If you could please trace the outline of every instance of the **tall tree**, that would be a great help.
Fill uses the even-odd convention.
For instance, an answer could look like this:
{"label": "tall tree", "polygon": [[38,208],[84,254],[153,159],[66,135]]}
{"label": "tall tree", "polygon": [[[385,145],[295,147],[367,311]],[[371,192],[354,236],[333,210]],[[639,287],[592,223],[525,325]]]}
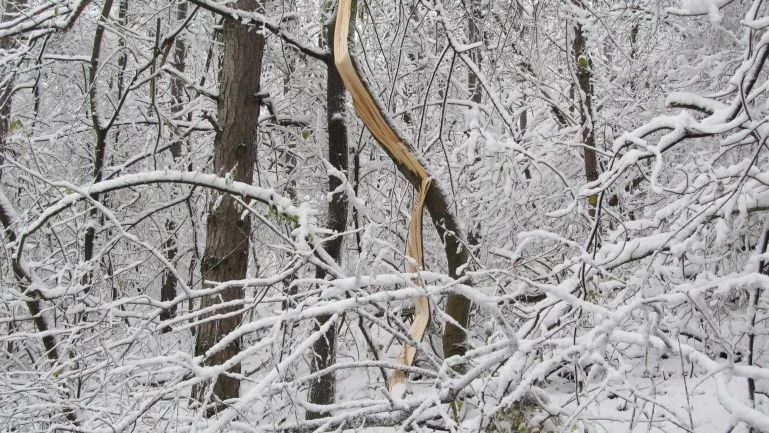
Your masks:
{"label": "tall tree", "polygon": [[[463,0],[465,8],[467,9],[467,32],[468,44],[473,45],[483,40],[483,35],[481,27],[481,20],[483,13],[483,0]],[[477,73],[468,67],[468,91],[471,101],[477,104],[482,102],[483,91]],[[483,54],[482,47],[476,47],[470,51],[470,57],[475,64],[480,68],[483,60]]]}
{"label": "tall tree", "polygon": [[[98,103],[97,78],[100,68],[102,44],[104,39],[107,22],[114,0],[105,0],[93,40],[92,50],[88,72],[88,97],[91,121],[95,134],[95,140],[93,154],[92,176],[94,183],[103,180],[103,175],[109,130],[113,124],[111,121],[105,122]],[[86,263],[93,259],[97,230],[94,224],[87,224],[83,244],[83,256]],[[87,270],[82,279],[82,284],[88,292],[93,284],[93,270]],[[94,206],[88,214],[93,222],[98,219],[99,212]],[[92,194],[93,201],[99,201],[99,194]]]}
{"label": "tall tree", "polygon": [[[587,38],[583,30],[583,26],[579,19],[575,19],[573,27],[574,36],[572,49],[573,53],[578,92],[577,102],[579,103],[580,123],[580,128],[583,151],[585,174],[588,183],[598,179],[598,166],[595,148],[596,143],[595,128],[593,116],[593,99],[591,81],[591,64],[587,44]],[[598,203],[598,195],[590,195],[589,200],[589,215],[595,216]],[[577,8],[583,9],[582,0],[571,0]]]}
{"label": "tall tree", "polygon": [[[178,252],[177,227],[177,223],[172,216],[165,222],[168,237],[163,246],[165,255],[169,263],[173,264]],[[173,74],[171,81],[172,113],[180,113],[183,109],[185,82],[179,77]],[[161,301],[167,302],[172,300],[176,297],[177,275],[167,268],[163,273],[161,284]],[[181,73],[185,72],[187,48],[183,37],[178,34],[174,41],[172,66]],[[184,141],[183,137],[178,137],[171,145],[171,154],[175,164],[181,160]],[[183,1],[176,4],[176,18],[179,23],[183,22],[187,17],[187,2]],[[160,318],[162,322],[176,316],[176,304],[162,311]],[[170,330],[166,326],[165,331]]]}
{"label": "tall tree", "polygon": [[[328,160],[335,170],[344,173],[348,172],[348,138],[346,108],[347,91],[331,57],[327,62],[326,95],[326,119],[328,143]],[[341,233],[345,231],[347,224],[348,200],[344,191],[333,192],[343,184],[338,176],[328,175],[328,189],[332,195],[328,207],[327,227],[340,234],[324,244],[324,248],[332,259],[341,265],[343,261],[342,247],[344,239]],[[336,326],[330,326],[323,336],[313,344],[312,372],[318,372],[329,367],[334,363],[336,348]],[[309,398],[310,403],[325,405],[334,403],[335,395],[335,375],[331,372],[319,377],[311,383]],[[325,24],[326,39],[333,55],[333,43],[335,32],[335,18],[330,18]],[[316,331],[331,318],[331,314],[318,317],[315,327]],[[319,412],[307,411],[306,419],[317,419],[327,414]],[[316,269],[316,278],[323,280],[328,273],[319,265]],[[334,11],[329,11],[328,16],[335,17]]]}
{"label": "tall tree", "polygon": [[[252,183],[255,158],[255,144],[257,137],[257,116],[260,106],[259,94],[264,46],[264,38],[262,33],[229,17],[224,20],[222,32],[223,42],[217,117],[218,129],[214,143],[214,173],[239,182]],[[235,200],[229,194],[215,199],[207,220],[205,253],[202,262],[203,282],[224,282],[246,278],[251,223],[248,217],[241,218],[241,213]],[[235,340],[219,352],[207,353],[221,338],[236,329],[241,324],[242,314],[234,314],[203,323],[198,327],[195,356],[204,356],[206,365],[220,365],[240,351],[240,340]],[[211,415],[223,408],[221,401],[238,397],[240,389],[240,379],[224,374],[216,378],[213,387],[213,394],[218,403],[208,409],[206,414]],[[206,297],[201,301],[201,309],[243,298],[243,287],[231,286],[214,296]],[[262,11],[262,4],[256,0],[238,0],[235,4],[236,8],[249,11]],[[228,306],[217,309],[215,314],[223,316],[240,308]],[[205,395],[204,389],[198,387],[196,397],[202,400]],[[230,373],[240,372],[240,364],[229,368]]]}

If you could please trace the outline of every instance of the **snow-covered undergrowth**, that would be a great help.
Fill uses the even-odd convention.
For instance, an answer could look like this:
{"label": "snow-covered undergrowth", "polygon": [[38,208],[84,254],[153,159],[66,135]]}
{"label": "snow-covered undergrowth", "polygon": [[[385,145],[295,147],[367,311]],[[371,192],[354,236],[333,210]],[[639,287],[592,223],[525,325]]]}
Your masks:
{"label": "snow-covered undergrowth", "polygon": [[[263,2],[263,12],[238,11],[235,3],[194,0],[180,19],[178,1],[117,3],[99,19],[104,2],[27,1],[13,9],[4,3],[0,23],[0,137],[1,141],[0,220],[5,231],[0,266],[0,431],[101,433],[186,432],[440,431],[505,433],[746,432],[769,431],[768,307],[769,167],[766,57],[769,53],[769,5],[760,0],[514,1],[365,1],[356,14],[355,59],[390,122],[406,137],[461,223],[469,261],[460,272],[448,269],[443,243],[432,221],[424,225],[425,270],[407,275],[406,237],[413,191],[347,107],[350,170],[338,171],[327,159],[325,81],[329,51],[322,24],[332,21],[334,6],[302,1]],[[216,133],[220,43],[216,34],[221,13],[268,34],[260,93],[262,112],[253,113],[260,132],[253,183],[233,181],[238,169],[213,174],[211,158]],[[250,223],[247,275],[234,281],[202,281],[207,223],[226,193],[236,197],[239,216]],[[464,355],[444,357],[442,330],[456,319],[444,312],[447,296],[458,293],[472,301]],[[345,232],[328,230],[329,177],[339,180],[349,205]],[[416,296],[429,296],[432,314],[425,341],[411,341],[409,331]],[[235,317],[238,325],[201,354],[195,351],[201,325]],[[314,405],[308,396],[319,377],[335,377],[335,404]],[[315,372],[313,345],[335,333],[335,363]],[[99,176],[93,175],[95,130],[106,131],[107,153]],[[228,376],[240,383],[239,396],[219,402],[213,383]],[[406,368],[396,362],[403,343],[418,347],[416,365]],[[390,391],[387,382],[397,368],[409,372],[406,384]],[[93,63],[94,33],[104,28],[100,61]],[[203,303],[242,287],[242,297],[222,303]],[[340,261],[326,250],[338,236],[343,238]],[[235,355],[219,366],[210,359],[233,346]],[[588,175],[588,150],[595,152],[595,177]],[[182,40],[186,58],[168,48]],[[578,29],[586,48],[575,56]],[[88,235],[96,239],[90,252],[83,246]],[[172,280],[172,295],[160,292]]]}

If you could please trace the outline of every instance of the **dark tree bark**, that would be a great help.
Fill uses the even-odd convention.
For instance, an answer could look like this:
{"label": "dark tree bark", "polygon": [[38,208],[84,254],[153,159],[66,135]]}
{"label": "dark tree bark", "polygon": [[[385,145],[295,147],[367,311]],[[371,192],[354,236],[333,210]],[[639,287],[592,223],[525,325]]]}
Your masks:
{"label": "dark tree bark", "polygon": [[[252,183],[255,158],[255,143],[257,136],[257,116],[260,106],[259,93],[264,42],[264,38],[261,33],[228,17],[223,24],[223,50],[220,91],[218,102],[218,121],[219,127],[214,144],[214,172],[221,176],[230,176],[236,181]],[[221,200],[218,206],[212,209],[207,219],[206,244],[202,265],[203,281],[222,282],[245,278],[247,269],[249,245],[250,217],[241,218],[241,213],[232,197],[226,194]],[[240,351],[240,342],[236,340],[221,351],[209,354],[208,350],[221,339],[239,326],[242,318],[240,314],[204,323],[198,329],[194,356],[205,356],[205,365],[220,365]],[[239,396],[240,384],[238,379],[225,374],[218,377],[213,386],[213,395],[218,402],[206,410],[209,417],[224,408],[222,401]],[[242,287],[229,287],[216,295],[202,299],[201,308],[243,298]],[[261,10],[261,4],[254,0],[238,0],[233,7],[244,10]],[[201,401],[206,393],[201,385],[194,392],[196,398]],[[217,309],[217,314],[231,313],[235,307]],[[229,373],[240,373],[240,364],[230,368]]]}
{"label": "dark tree bark", "polygon": [[[178,252],[176,231],[177,227],[176,221],[172,217],[167,220],[165,225],[169,237],[163,245],[165,257],[172,265]],[[168,269],[163,272],[161,287],[161,301],[165,302],[173,300],[176,296],[177,278],[175,274]],[[178,77],[174,75],[171,78],[172,113],[178,113],[182,108],[181,103],[185,94],[184,89],[185,83]],[[178,35],[174,42],[172,63],[174,68],[181,72],[185,72],[186,46],[183,39]],[[171,145],[171,152],[174,162],[178,162],[182,155],[183,140],[179,138]],[[183,22],[187,17],[187,2],[178,2],[177,7],[177,22]],[[176,303],[173,306],[162,311],[160,315],[160,321],[166,321],[175,317],[177,308]],[[163,327],[164,332],[170,331],[170,327]]]}
{"label": "dark tree bark", "polygon": [[[348,172],[348,142],[346,116],[346,105],[347,91],[333,61],[328,61],[326,94],[327,98],[328,154],[329,163],[338,171]],[[320,371],[333,365],[335,358],[336,326],[331,326],[323,336],[313,344],[312,372]],[[323,405],[333,404],[335,400],[335,375],[332,373],[321,376],[310,384],[309,403]],[[328,228],[340,233],[346,230],[347,223],[348,201],[344,191],[333,194],[328,207]],[[325,243],[324,247],[328,253],[336,262],[341,264],[343,238],[340,236]],[[341,179],[329,175],[328,182],[329,191],[333,191],[341,185]],[[335,21],[331,20],[326,26],[329,41],[333,41]],[[315,328],[316,331],[331,318],[330,314],[318,318]],[[315,419],[323,417],[326,413],[307,411],[306,419]],[[316,267],[316,277],[322,279],[326,277],[326,271],[320,267]]]}
{"label": "dark tree bark", "polygon": [[[163,244],[163,249],[165,257],[172,266],[178,251],[177,245],[176,232],[177,226],[174,220],[171,218],[166,220],[165,227],[169,236]],[[162,302],[167,302],[173,300],[176,296],[177,276],[167,269],[163,273],[161,283],[161,290],[160,297]],[[175,317],[177,310],[177,305],[173,304],[172,306],[161,311],[159,318],[161,322],[165,322]],[[170,332],[171,328],[168,326],[163,326],[162,332]]]}
{"label": "dark tree bark", "polygon": [[[750,300],[751,304],[748,310],[750,323],[750,327],[748,332],[747,365],[753,366],[757,357],[755,352],[757,315],[759,307],[759,302],[762,292],[760,287],[756,287],[750,295]],[[747,379],[748,389],[748,395],[752,409],[756,409],[756,386],[755,379],[751,377]],[[765,254],[769,245],[769,225],[765,224],[761,239],[759,242],[761,255]],[[758,273],[765,275],[769,274],[767,267],[767,261],[761,260],[758,267]],[[749,433],[755,433],[758,431],[754,426],[749,426]]]}
{"label": "dark tree bark", "polygon": [[[452,323],[446,323],[442,341],[444,357],[449,358],[455,355],[463,355],[466,351],[466,333],[464,328],[468,325],[471,306],[470,300],[460,295],[448,295],[445,312],[464,327],[458,327]],[[483,4],[481,0],[470,0],[466,3],[469,10],[467,24],[468,42],[472,44],[483,40],[483,35],[480,26]],[[472,102],[479,104],[483,101],[483,90],[478,76],[472,70],[468,68],[468,91]],[[466,247],[456,243],[456,247],[462,250],[461,264],[452,264],[452,259],[459,255],[448,256],[450,275],[454,278],[461,276],[456,273],[457,268],[467,263],[468,257]],[[468,235],[468,246],[475,246],[481,243],[481,228],[479,222],[478,226],[470,227]],[[471,60],[480,68],[483,60],[481,48],[477,48],[470,51]],[[449,240],[457,240],[454,236],[445,237],[438,229],[439,233],[446,243],[446,251],[450,249]],[[430,194],[427,199],[428,211],[430,208]]]}
{"label": "dark tree bark", "polygon": [[[468,43],[473,44],[483,40],[483,35],[481,30],[479,21],[481,20],[483,4],[482,0],[468,0],[469,15],[467,23]],[[477,76],[472,70],[468,69],[468,89],[470,96],[470,100],[478,104],[482,103],[482,86]],[[483,59],[481,46],[470,51],[470,58],[480,69]]]}
{"label": "dark tree bark", "polygon": [[[587,183],[598,179],[598,168],[595,147],[596,142],[595,137],[594,124],[592,116],[592,96],[590,62],[586,46],[586,42],[581,23],[577,22],[574,27],[573,52],[575,60],[577,81],[579,92],[579,106],[581,131],[584,154],[584,164]],[[597,194],[589,197],[589,215],[595,216],[598,198]],[[572,0],[576,6],[582,7],[582,0]]]}
{"label": "dark tree bark", "polygon": [[[97,85],[96,81],[100,63],[100,53],[106,25],[114,0],[105,0],[97,28],[95,32],[89,68],[88,83],[89,87],[88,92],[90,115],[96,138],[94,149],[92,175],[94,184],[103,180],[103,172],[109,128],[102,125],[101,117],[98,110],[97,97]],[[99,212],[95,207],[90,210],[89,215],[90,224],[86,228],[83,245],[83,261],[87,263],[93,259],[97,229],[93,223],[98,220]],[[86,292],[90,291],[93,281],[93,271],[89,270],[83,277],[81,282]],[[95,201],[99,201],[99,194],[95,194],[90,197]]]}
{"label": "dark tree bark", "polygon": [[[339,0],[336,33],[334,41],[343,50],[334,54],[335,63],[347,89],[351,92],[354,105],[359,115],[382,148],[395,163],[397,170],[419,191],[425,178],[434,178],[430,173],[414,156],[414,147],[391,127],[391,121],[385,117],[381,104],[373,95],[370,88],[359,73],[354,57],[349,55],[348,41],[351,12],[351,0]],[[446,193],[434,179],[426,195],[425,204],[438,234],[444,244],[444,250],[447,258],[449,275],[456,279],[464,274],[464,267],[468,260],[468,252],[464,242],[464,236],[456,216],[450,209]],[[448,297],[445,312],[461,326],[447,326],[443,338],[444,356],[449,357],[465,351],[465,329],[467,325],[471,303],[469,299],[459,294],[453,294]]]}
{"label": "dark tree bark", "polygon": [[[447,259],[450,277],[457,279],[464,275],[464,267],[468,262],[469,256],[467,247],[461,241],[461,230],[454,215],[450,211],[449,205],[446,201],[446,196],[434,186],[428,190],[425,204],[436,228],[439,236],[443,241]],[[452,294],[447,297],[444,312],[461,326],[457,326],[452,323],[446,323],[442,339],[442,343],[445,359],[457,355],[463,355],[466,351],[466,328],[469,322],[469,315],[472,303],[468,298],[459,294]]]}

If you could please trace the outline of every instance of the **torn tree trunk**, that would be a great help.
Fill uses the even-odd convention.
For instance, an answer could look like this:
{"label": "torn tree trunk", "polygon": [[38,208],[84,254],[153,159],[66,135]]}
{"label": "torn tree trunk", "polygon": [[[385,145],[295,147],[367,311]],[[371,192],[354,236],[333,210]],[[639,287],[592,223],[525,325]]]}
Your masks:
{"label": "torn tree trunk", "polygon": [[[415,273],[424,268],[423,238],[422,233],[423,224],[422,216],[427,192],[430,188],[431,178],[423,179],[418,192],[418,196],[415,202],[411,217],[408,239],[408,255],[415,260],[415,264],[410,263],[407,270],[411,273]],[[430,316],[429,298],[425,296],[420,296],[415,299],[415,312],[410,334],[414,341],[421,341],[429,324]],[[397,362],[401,365],[412,366],[415,359],[417,348],[408,344],[404,344]],[[404,370],[396,370],[391,378],[389,386],[390,392],[398,398],[402,397],[401,392],[397,389],[397,385],[404,383],[406,379],[406,374]],[[415,278],[415,284],[421,286],[421,279]]]}
{"label": "torn tree trunk", "polygon": [[[447,197],[421,162],[413,153],[413,149],[400,134],[396,132],[391,123],[385,116],[380,104],[374,99],[368,85],[364,82],[349,52],[348,42],[350,22],[352,11],[352,0],[340,0],[337,14],[334,43],[334,58],[336,66],[352,98],[356,111],[372,134],[406,179],[425,196],[425,204],[440,237],[443,241],[448,264],[449,275],[453,278],[460,277],[468,260],[468,254],[463,233],[455,215],[450,210]],[[444,356],[448,358],[464,352],[467,326],[471,302],[463,296],[454,294],[447,297],[446,312],[456,323],[447,323],[444,335]],[[428,179],[433,179],[433,184],[422,191],[422,183]]]}

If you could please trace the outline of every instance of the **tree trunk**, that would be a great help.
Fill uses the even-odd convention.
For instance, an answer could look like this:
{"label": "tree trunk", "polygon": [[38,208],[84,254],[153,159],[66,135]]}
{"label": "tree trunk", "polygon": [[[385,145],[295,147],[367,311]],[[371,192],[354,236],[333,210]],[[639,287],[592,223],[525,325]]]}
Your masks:
{"label": "tree trunk", "polygon": [[[448,321],[445,325],[442,344],[445,359],[457,355],[463,355],[466,351],[466,331],[462,329],[468,325],[471,302],[462,295],[449,295],[445,308],[445,313],[456,320],[463,327],[459,327]],[[483,40],[483,35],[479,24],[483,4],[482,0],[469,0],[470,9],[467,23],[468,43],[472,44]],[[468,68],[468,90],[472,103],[481,104],[483,97],[483,90],[478,76],[472,70]],[[469,246],[477,246],[481,240],[481,227],[479,222],[478,225],[469,227],[468,240]],[[470,51],[470,57],[480,70],[483,59],[481,47],[479,47]],[[455,270],[459,265],[453,265],[449,262],[450,275],[455,278],[459,277]],[[457,247],[463,250],[462,265],[466,263],[468,258],[464,246],[457,244]],[[448,244],[449,239],[440,234],[442,238],[447,240],[446,251],[450,248]],[[429,207],[430,199],[428,195],[428,209]]]}
{"label": "tree trunk", "polygon": [[[358,114],[382,148],[393,161],[400,172],[415,188],[420,189],[424,180],[428,178],[434,179],[426,195],[425,205],[436,228],[437,234],[444,243],[444,249],[447,259],[449,276],[456,279],[464,274],[464,267],[468,260],[468,252],[464,242],[463,232],[454,213],[450,210],[447,196],[435,179],[414,155],[414,147],[390,127],[391,121],[386,118],[381,105],[374,97],[369,87],[358,73],[358,68],[353,57],[349,53],[348,41],[351,12],[351,0],[340,0],[337,16],[334,59],[346,88],[351,92],[354,105]],[[467,326],[471,304],[469,299],[459,294],[453,294],[448,296],[445,312],[461,326],[447,325],[443,338],[444,356],[448,357],[465,352],[465,333],[463,329]]]}
{"label": "tree trunk", "polygon": [[[483,35],[480,26],[482,4],[482,0],[472,0],[468,3],[471,8],[467,23],[468,43],[472,44],[483,41]],[[479,78],[473,70],[468,67],[468,92],[470,96],[470,100],[476,104],[481,104],[483,97],[483,90]],[[479,245],[481,240],[481,225],[479,221],[476,225],[470,227],[468,235],[468,242],[472,248]],[[470,58],[477,66],[480,72],[483,59],[481,47],[470,50]],[[472,184],[475,179],[474,173],[471,169],[469,176]],[[468,161],[469,164],[473,164],[473,161]]]}
{"label": "tree trunk", "polygon": [[[163,246],[165,257],[172,265],[178,251],[176,231],[177,227],[175,219],[171,217],[165,222],[168,237]],[[168,269],[163,272],[161,287],[161,302],[167,302],[173,300],[176,296],[177,276]],[[178,113],[182,108],[181,103],[185,94],[184,89],[185,83],[178,77],[174,75],[171,79],[172,113]],[[186,46],[180,35],[174,41],[173,67],[181,72],[185,72]],[[172,143],[171,150],[172,157],[175,163],[179,161],[182,155],[183,140],[180,138]],[[187,15],[187,2],[179,2],[177,6],[177,22],[183,22]],[[166,321],[176,316],[176,305],[161,312],[160,321]],[[163,328],[163,332],[167,332],[171,329],[167,326]],[[171,191],[175,191],[173,185]],[[172,193],[171,201],[174,198]]]}
{"label": "tree trunk", "polygon": [[[592,117],[592,96],[590,62],[587,51],[586,42],[581,23],[577,22],[574,27],[573,51],[576,67],[576,73],[579,90],[581,135],[584,152],[584,163],[587,182],[592,182],[598,179],[597,159],[595,149],[595,138],[594,123]],[[598,195],[591,195],[589,199],[589,214],[595,217]],[[582,7],[582,0],[572,0],[576,6]]]}
{"label": "tree trunk", "polygon": [[[449,358],[456,355],[463,355],[466,351],[466,333],[464,329],[469,322],[471,303],[466,297],[454,294],[448,296],[444,312],[464,327],[459,327],[448,321],[445,325],[442,342],[444,357]],[[468,41],[471,44],[482,40],[482,33],[479,26],[482,4],[481,0],[470,0],[469,4],[470,10],[467,23]],[[468,68],[468,90],[472,103],[481,104],[483,95],[480,80],[473,70]],[[480,223],[476,226],[470,227],[468,235],[468,242],[470,246],[477,246],[481,239],[481,228]],[[457,247],[463,251],[462,265],[453,265],[449,263],[450,275],[455,278],[460,277],[454,270],[458,267],[467,263],[467,253],[464,246],[457,244]],[[477,48],[470,51],[470,57],[480,70],[483,58],[481,48]],[[454,237],[445,237],[440,233],[441,238],[446,239],[446,250],[448,251],[450,247],[447,242]],[[428,206],[431,201],[428,197]],[[447,256],[450,262],[452,257]]]}
{"label": "tree trunk", "polygon": [[[481,18],[481,10],[483,5],[481,0],[470,0],[469,7],[471,8],[467,23],[468,40],[468,44],[473,44],[483,40],[483,36],[479,22]],[[471,101],[478,104],[482,103],[482,88],[479,80],[477,76],[472,70],[468,69],[468,89]],[[470,57],[480,70],[481,64],[483,59],[482,52],[482,47],[478,47],[470,51]]]}
{"label": "tree trunk", "polygon": [[[330,165],[342,172],[348,172],[348,144],[346,114],[346,105],[347,91],[332,60],[327,63],[327,93],[328,157]],[[317,372],[329,367],[335,362],[336,326],[331,326],[322,338],[318,339],[313,345],[312,373]],[[310,384],[309,403],[324,405],[333,404],[335,400],[335,375],[331,373],[319,377]],[[348,201],[344,192],[334,193],[328,207],[328,228],[340,233],[346,230],[347,223]],[[337,263],[341,264],[343,238],[340,236],[326,243],[325,248],[328,253]],[[341,185],[340,179],[335,176],[328,176],[329,191],[333,191]],[[325,25],[329,42],[334,40],[334,24],[333,20]],[[331,314],[319,317],[315,327],[316,331],[331,318]],[[325,416],[326,413],[307,411],[306,419],[315,419]],[[326,275],[325,269],[316,266],[316,278],[323,279]]]}
{"label": "tree trunk", "polygon": [[[255,143],[257,136],[257,115],[260,105],[258,96],[264,47],[264,39],[261,33],[228,17],[223,23],[223,56],[221,66],[221,80],[218,104],[218,122],[220,130],[216,136],[214,144],[214,170],[218,175],[231,177],[235,181],[251,183],[255,159]],[[207,223],[205,252],[202,262],[203,281],[222,282],[245,278],[248,262],[250,218],[241,218],[241,212],[231,196],[226,195],[208,216]],[[194,356],[205,356],[205,365],[220,365],[240,351],[240,342],[236,340],[221,351],[209,354],[208,350],[222,338],[240,326],[241,314],[201,324],[198,330]],[[209,417],[224,408],[221,402],[239,396],[240,384],[239,379],[221,374],[213,385],[213,394],[217,402],[205,411]],[[216,295],[201,299],[201,308],[210,307],[219,303],[242,299],[244,290],[240,287],[229,287]],[[239,0],[234,4],[236,9],[255,11],[262,8],[256,0]],[[202,402],[207,392],[200,385],[194,392],[196,398]],[[216,314],[228,314],[238,307],[228,307],[216,310]],[[229,373],[239,373],[241,368],[238,364],[230,369]]]}
{"label": "tree trunk", "polygon": [[[97,85],[96,80],[100,64],[100,52],[106,25],[114,0],[106,0],[104,4],[94,38],[89,68],[88,85],[88,94],[91,119],[96,138],[93,157],[93,168],[92,175],[94,184],[103,180],[103,170],[109,129],[102,126],[97,100]],[[85,232],[83,247],[83,262],[87,263],[93,259],[97,229],[94,225],[98,218],[100,212],[93,206],[89,213],[89,223]],[[85,287],[86,293],[90,291],[93,281],[93,270],[88,270],[81,280],[81,284]],[[90,197],[95,201],[99,201],[99,194],[95,194]]]}

